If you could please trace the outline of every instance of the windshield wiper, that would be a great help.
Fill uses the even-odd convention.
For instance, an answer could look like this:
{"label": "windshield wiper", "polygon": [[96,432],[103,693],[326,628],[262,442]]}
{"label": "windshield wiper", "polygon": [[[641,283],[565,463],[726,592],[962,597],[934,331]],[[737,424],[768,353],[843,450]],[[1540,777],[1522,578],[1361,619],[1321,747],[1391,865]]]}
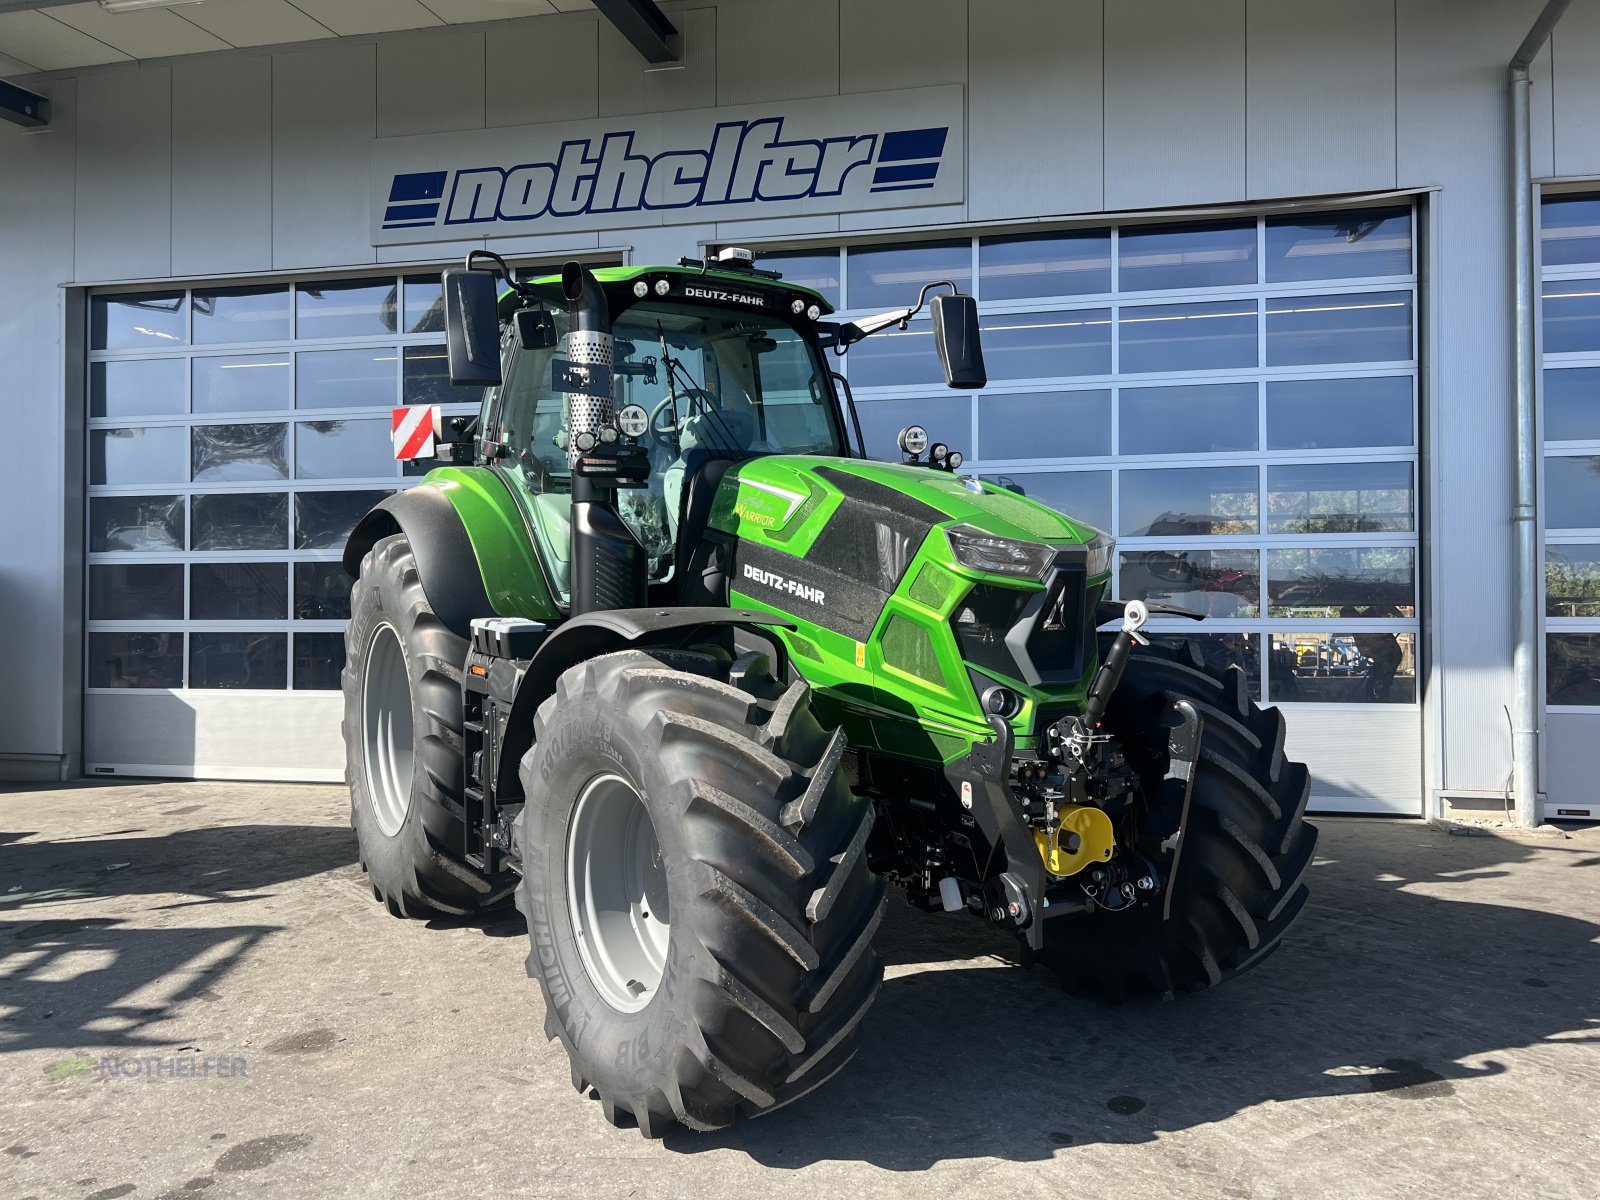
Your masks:
{"label": "windshield wiper", "polygon": [[662,350],[662,360],[666,366],[669,390],[675,422],[678,414],[678,391],[681,382],[686,402],[686,416],[697,410],[708,418],[707,429],[718,431],[727,444],[712,448],[742,458],[744,451],[722,414],[705,399],[709,394],[704,388],[698,387],[679,360],[671,355],[662,325],[658,320],[658,333]]}

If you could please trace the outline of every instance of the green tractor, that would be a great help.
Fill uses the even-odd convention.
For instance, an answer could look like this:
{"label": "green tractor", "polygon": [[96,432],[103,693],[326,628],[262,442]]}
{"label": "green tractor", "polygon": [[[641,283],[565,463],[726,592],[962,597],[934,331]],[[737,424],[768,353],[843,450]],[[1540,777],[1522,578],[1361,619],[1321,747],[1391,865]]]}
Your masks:
{"label": "green tractor", "polygon": [[473,914],[513,898],[530,930],[529,972],[543,985],[547,1035],[564,1043],[578,1090],[597,1094],[607,1118],[657,1138],[674,1128],[715,1129],[797,1099],[836,1074],[854,1054],[883,973],[872,945],[890,882],[929,913],[966,913],[1017,935],[1020,959],[1053,969],[1073,990],[1164,995],[1215,984],[1268,956],[1303,907],[1316,832],[1304,822],[1308,773],[1284,757],[1281,714],[1252,704],[1241,672],[1209,670],[1195,649],[1146,644],[1144,603],[1108,603],[1113,539],[1004,487],[958,473],[962,456],[914,425],[899,436],[905,462],[868,461],[847,386],[827,359],[882,329],[929,333],[951,387],[986,384],[975,302],[948,284],[929,284],[914,307],[855,322],[832,320],[826,300],[731,249],[712,261],[594,270],[569,262],[559,277],[525,281],[483,250],[443,276],[451,379],[488,389],[480,417],[458,421],[447,464],[370,512],[352,533],[343,561],[354,582],[343,686],[352,819],[374,895],[396,915]]}

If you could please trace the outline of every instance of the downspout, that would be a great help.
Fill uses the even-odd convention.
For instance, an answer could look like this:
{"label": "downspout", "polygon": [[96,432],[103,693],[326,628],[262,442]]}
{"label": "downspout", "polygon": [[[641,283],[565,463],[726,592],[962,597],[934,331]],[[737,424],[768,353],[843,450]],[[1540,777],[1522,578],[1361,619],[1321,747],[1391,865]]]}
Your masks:
{"label": "downspout", "polygon": [[1511,176],[1514,241],[1515,500],[1512,515],[1514,534],[1513,764],[1512,786],[1516,824],[1529,828],[1539,825],[1539,767],[1541,700],[1539,691],[1541,563],[1538,552],[1537,471],[1540,451],[1536,403],[1536,263],[1531,148],[1530,69],[1571,0],[1549,0],[1509,63],[1508,79],[1511,122]]}

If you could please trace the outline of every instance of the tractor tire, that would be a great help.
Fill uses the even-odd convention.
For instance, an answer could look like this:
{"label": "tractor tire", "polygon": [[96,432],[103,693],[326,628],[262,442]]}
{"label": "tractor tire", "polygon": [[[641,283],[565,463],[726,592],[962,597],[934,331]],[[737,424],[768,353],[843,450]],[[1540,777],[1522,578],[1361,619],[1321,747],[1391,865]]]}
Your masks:
{"label": "tractor tire", "polygon": [[346,664],[342,676],[346,773],[361,862],[377,899],[395,916],[465,915],[491,908],[509,897],[516,880],[510,871],[490,878],[464,862],[461,670],[469,647],[436,617],[425,596],[412,551],[404,534],[380,539],[366,555],[351,594],[351,617],[346,627]]}
{"label": "tractor tire", "polygon": [[[1167,769],[1166,730],[1160,721],[1171,700],[1190,699],[1204,720],[1200,759],[1196,765],[1188,825],[1171,888],[1170,920],[1162,920],[1162,894],[1136,907],[1047,922],[1041,961],[1056,971],[1071,990],[1119,997],[1201,990],[1252,968],[1274,951],[1304,906],[1318,832],[1304,820],[1310,781],[1305,765],[1284,758],[1284,719],[1277,708],[1261,708],[1250,701],[1244,674],[1235,666],[1221,673],[1206,667],[1194,641],[1174,647],[1137,647],[1108,709],[1103,726],[1122,742],[1150,797]],[[1178,827],[1180,812],[1154,804],[1147,814],[1142,842],[1149,851]]]}
{"label": "tractor tire", "polygon": [[881,986],[882,966],[870,943],[884,911],[884,883],[868,867],[864,848],[872,825],[872,805],[854,796],[841,770],[844,736],[825,731],[811,711],[807,686],[774,683],[763,656],[630,650],[593,659],[568,670],[536,714],[534,743],[520,765],[527,801],[513,831],[524,874],[516,898],[530,929],[529,974],[541,983],[547,1011],[544,1033],[565,1045],[577,1090],[596,1093],[609,1122],[659,1139],[676,1127],[712,1130],[796,1100],[831,1078],[855,1055],[865,1016]]}

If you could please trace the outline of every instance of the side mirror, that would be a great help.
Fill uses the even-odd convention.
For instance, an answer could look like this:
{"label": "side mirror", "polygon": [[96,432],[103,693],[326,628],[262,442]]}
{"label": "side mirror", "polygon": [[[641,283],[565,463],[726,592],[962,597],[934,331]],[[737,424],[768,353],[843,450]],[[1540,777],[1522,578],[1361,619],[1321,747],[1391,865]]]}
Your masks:
{"label": "side mirror", "polygon": [[452,268],[443,272],[442,285],[444,298],[448,364],[451,383],[462,386],[499,386],[502,382],[496,273],[485,270]]}
{"label": "side mirror", "polygon": [[987,377],[981,347],[977,305],[974,296],[956,293],[936,295],[931,301],[932,326],[938,354],[948,387],[973,390],[987,385]]}
{"label": "side mirror", "polygon": [[523,350],[538,350],[555,348],[559,343],[559,334],[553,315],[546,309],[523,308],[514,312],[513,319],[519,345]]}

